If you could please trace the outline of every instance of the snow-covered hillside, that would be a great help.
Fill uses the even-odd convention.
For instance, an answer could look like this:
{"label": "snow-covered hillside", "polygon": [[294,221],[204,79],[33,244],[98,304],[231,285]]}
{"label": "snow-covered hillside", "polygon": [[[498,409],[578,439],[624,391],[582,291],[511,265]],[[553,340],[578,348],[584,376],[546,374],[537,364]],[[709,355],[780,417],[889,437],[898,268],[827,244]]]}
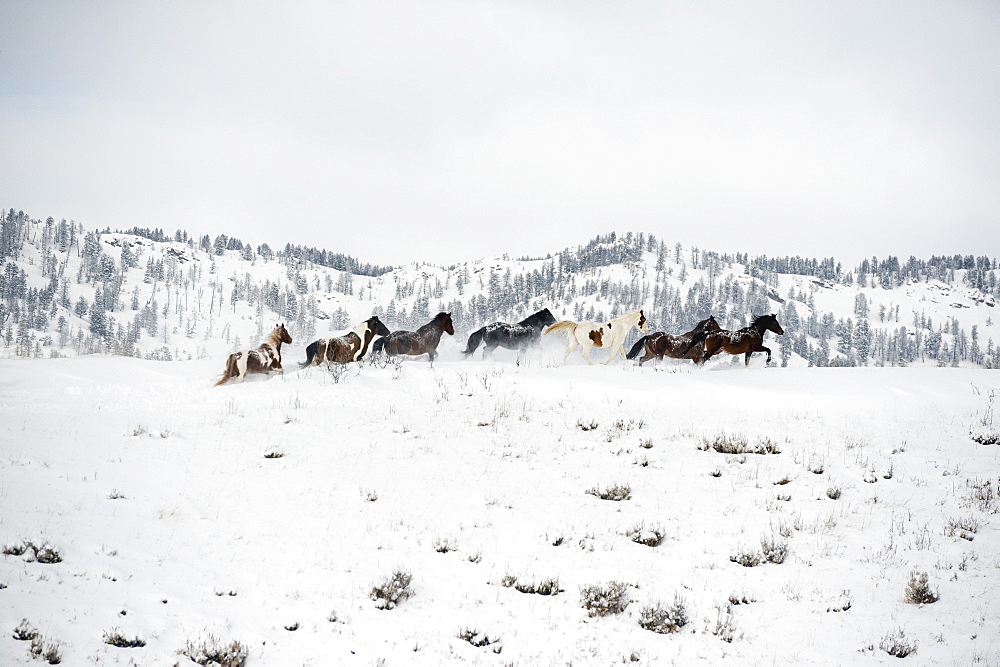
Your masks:
{"label": "snow-covered hillside", "polygon": [[[724,363],[697,369],[679,364],[638,367],[560,365],[561,345],[552,341],[521,359],[463,360],[452,350],[432,365],[420,358],[383,365],[356,364],[339,373],[317,367],[213,389],[217,360],[161,362],[110,356],[0,361],[0,643],[0,663],[30,665],[32,647],[67,664],[192,664],[216,647],[253,665],[489,665],[892,664],[905,653],[914,664],[996,664],[1000,659],[1000,445],[993,417],[1000,375],[974,368],[745,368]],[[390,605],[378,595],[391,596],[393,577],[403,593]]]}
{"label": "snow-covered hillside", "polygon": [[[540,259],[482,258],[447,267],[416,263],[388,270],[322,251],[289,246],[278,252],[228,237],[196,239],[178,231],[171,241],[158,234],[95,233],[73,223],[36,220],[10,211],[4,220],[0,285],[0,355],[38,358],[105,352],[155,359],[221,359],[232,350],[257,346],[276,322],[284,322],[297,342],[342,333],[376,313],[393,329],[415,329],[443,309],[452,313],[458,335],[444,344],[460,346],[469,332],[493,320],[516,321],[542,308],[549,307],[558,319],[606,319],[636,308],[644,308],[653,330],[681,333],[712,313],[726,329],[746,326],[753,314],[776,313],[787,334],[777,339],[776,360],[783,365],[973,365],[1000,368],[1000,333],[996,321],[996,261],[983,257],[935,257],[925,261],[868,260],[852,271],[827,260],[749,258],[684,247],[644,234],[608,235]],[[345,266],[342,271],[318,262]]]}

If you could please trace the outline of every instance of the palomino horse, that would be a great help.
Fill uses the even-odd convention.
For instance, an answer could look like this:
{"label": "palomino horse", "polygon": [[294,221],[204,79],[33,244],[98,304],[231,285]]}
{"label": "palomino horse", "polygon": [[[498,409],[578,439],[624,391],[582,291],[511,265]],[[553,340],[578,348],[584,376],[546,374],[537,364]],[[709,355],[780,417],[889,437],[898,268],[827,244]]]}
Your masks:
{"label": "palomino horse", "polygon": [[222,385],[232,378],[237,378],[237,382],[243,382],[247,373],[267,373],[273,370],[282,372],[280,347],[284,343],[292,344],[292,339],[283,324],[279,324],[267,337],[265,342],[254,350],[243,350],[230,354],[226,363],[226,368],[221,379],[214,386]]}
{"label": "palomino horse", "polygon": [[469,336],[467,348],[463,353],[468,356],[474,353],[481,343],[485,344],[483,358],[487,357],[499,346],[520,352],[526,348],[537,343],[540,339],[542,329],[557,322],[550,311],[546,308],[513,325],[505,322],[496,322],[486,326],[474,332]]}
{"label": "palomino horse", "polygon": [[373,354],[384,350],[389,356],[402,355],[409,355],[414,356],[426,353],[432,363],[436,356],[436,349],[444,332],[454,336],[454,329],[450,313],[441,312],[428,323],[418,328],[416,332],[404,331],[395,331],[375,341],[372,347]]}
{"label": "palomino horse", "polygon": [[346,363],[358,361],[366,354],[373,339],[377,336],[385,336],[390,333],[386,326],[381,322],[377,316],[372,317],[358,324],[355,329],[343,336],[318,340],[309,345],[306,349],[307,359],[299,365],[304,368],[311,365],[318,365],[324,361],[328,364],[335,363]]}
{"label": "palomino horse", "polygon": [[762,344],[766,332],[771,331],[779,335],[783,335],[783,330],[776,318],[775,313],[761,316],[755,316],[750,325],[736,331],[722,330],[715,332],[703,332],[693,338],[686,351],[690,349],[703,340],[705,351],[703,358],[703,363],[721,351],[734,355],[745,354],[745,365],[748,366],[751,356],[754,352],[767,352],[767,357],[765,365],[769,365],[771,358],[771,350]]}
{"label": "palomino horse", "polygon": [[691,359],[696,365],[701,363],[704,352],[704,345],[697,345],[686,351],[684,351],[694,336],[703,332],[711,332],[721,330],[713,315],[706,319],[701,321],[689,332],[677,335],[672,335],[661,332],[655,332],[639,339],[633,346],[627,355],[627,359],[634,359],[643,348],[645,353],[639,360],[639,365],[655,357],[661,362],[665,356],[677,359]]}
{"label": "palomino horse", "polygon": [[565,352],[563,362],[567,359],[571,351],[579,344],[582,348],[582,355],[588,364],[592,364],[588,354],[593,347],[606,347],[612,349],[612,354],[603,364],[607,364],[619,354],[624,360],[626,356],[623,346],[626,336],[634,325],[645,334],[648,329],[643,311],[639,309],[625,314],[606,323],[588,321],[582,322],[560,321],[545,329],[544,334],[560,331],[568,331],[568,346]]}

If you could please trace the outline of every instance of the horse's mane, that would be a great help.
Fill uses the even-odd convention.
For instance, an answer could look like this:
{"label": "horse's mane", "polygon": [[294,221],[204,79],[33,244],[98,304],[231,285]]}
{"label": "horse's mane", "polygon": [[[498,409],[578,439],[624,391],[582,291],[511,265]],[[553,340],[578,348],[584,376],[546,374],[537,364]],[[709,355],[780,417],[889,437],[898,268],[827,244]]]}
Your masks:
{"label": "horse's mane", "polygon": [[517,323],[520,326],[531,326],[537,322],[541,322],[544,314],[548,313],[550,317],[552,317],[551,313],[547,307],[531,315]]}
{"label": "horse's mane", "polygon": [[764,315],[760,315],[754,316],[752,321],[748,326],[749,329],[755,327],[763,321],[774,317],[774,314],[766,314]]}
{"label": "horse's mane", "polygon": [[416,329],[419,334],[432,328],[443,327],[443,323],[450,318],[450,314],[446,312],[440,312],[429,322]]}

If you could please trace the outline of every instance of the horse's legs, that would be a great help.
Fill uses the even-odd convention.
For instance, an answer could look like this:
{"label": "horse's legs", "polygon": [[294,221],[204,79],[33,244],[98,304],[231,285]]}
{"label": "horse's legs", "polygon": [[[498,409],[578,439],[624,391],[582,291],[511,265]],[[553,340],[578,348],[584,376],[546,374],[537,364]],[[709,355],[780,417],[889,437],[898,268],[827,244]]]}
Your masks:
{"label": "horse's legs", "polygon": [[767,356],[765,364],[766,366],[770,364],[771,360],[771,351],[768,347],[761,346],[756,350],[766,352]]}
{"label": "horse's legs", "polygon": [[564,353],[563,363],[565,363],[568,358],[569,354],[571,353],[578,343],[575,336],[575,332],[570,332],[568,339],[568,345]]}
{"label": "horse's legs", "polygon": [[589,345],[590,342],[589,339],[585,342],[581,342],[582,356],[587,361],[588,365],[593,365],[591,360],[589,356],[590,349],[593,345]]}
{"label": "horse's legs", "polygon": [[624,347],[622,345],[618,345],[613,351],[610,357],[604,363],[604,365],[607,365],[618,356],[621,355],[623,359],[627,359],[625,355]]}
{"label": "horse's legs", "polygon": [[752,350],[748,350],[745,354],[745,366],[749,366],[749,362],[754,350],[750,349]]}
{"label": "horse's legs", "polygon": [[484,348],[483,359],[485,359],[492,355],[495,350],[497,346],[496,344],[487,344]]}

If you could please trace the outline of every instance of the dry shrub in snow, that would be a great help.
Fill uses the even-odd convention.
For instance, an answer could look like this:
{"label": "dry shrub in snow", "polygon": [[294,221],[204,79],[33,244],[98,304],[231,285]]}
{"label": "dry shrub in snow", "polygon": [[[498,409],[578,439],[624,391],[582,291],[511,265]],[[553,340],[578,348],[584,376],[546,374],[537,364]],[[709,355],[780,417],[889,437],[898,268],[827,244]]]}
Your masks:
{"label": "dry shrub in snow", "polygon": [[449,538],[435,538],[432,543],[434,550],[439,553],[447,553],[451,551],[455,551],[457,547],[454,541]]}
{"label": "dry shrub in snow", "polygon": [[209,634],[209,637],[196,644],[189,640],[184,649],[180,650],[178,654],[183,655],[198,664],[207,666],[214,665],[221,667],[243,667],[246,661],[248,653],[248,648],[238,641],[234,640],[228,644],[222,644],[217,637]]}
{"label": "dry shrub in snow", "polygon": [[737,563],[745,567],[754,567],[760,565],[763,561],[760,553],[755,551],[741,549],[740,551],[730,557],[730,561]]}
{"label": "dry shrub in snow", "polygon": [[625,534],[633,542],[651,547],[655,547],[662,543],[665,535],[663,528],[659,525],[655,524],[647,528],[644,524],[640,523],[627,530]]}
{"label": "dry shrub in snow", "polygon": [[712,438],[702,438],[702,442],[698,449],[705,451],[712,449],[718,452],[726,454],[780,454],[781,450],[776,444],[768,438],[763,438],[752,444],[744,437],[740,435],[731,435],[722,433]]}
{"label": "dry shrub in snow", "polygon": [[590,617],[621,613],[629,603],[627,585],[622,582],[612,581],[602,585],[589,585],[581,588],[581,602]]}
{"label": "dry shrub in snow", "polygon": [[376,602],[376,606],[380,609],[390,610],[394,608],[398,602],[411,595],[410,586],[412,582],[412,575],[407,572],[397,570],[379,584],[373,587],[370,593],[370,598]]}
{"label": "dry shrub in snow", "polygon": [[29,655],[33,658],[43,660],[52,665],[61,663],[62,658],[57,645],[53,643],[45,643],[40,635],[32,640],[28,650]]}
{"label": "dry shrub in snow", "polygon": [[18,544],[5,545],[2,551],[3,555],[21,556],[30,550],[33,556],[29,556],[29,560],[45,564],[53,564],[62,562],[62,558],[58,550],[47,543],[37,545],[30,541],[24,541]]}
{"label": "dry shrub in snow", "polygon": [[468,628],[466,628],[458,632],[457,637],[469,643],[473,646],[480,648],[487,647],[491,649],[493,653],[498,654],[502,651],[502,645],[498,638],[492,638],[488,635]]}
{"label": "dry shrub in snow", "polygon": [[773,535],[769,538],[761,538],[761,550],[763,559],[774,564],[781,564],[786,558],[788,551],[788,544],[787,540],[777,539]]}
{"label": "dry shrub in snow", "polygon": [[924,572],[922,573],[912,572],[905,593],[905,601],[912,604],[927,604],[935,602],[939,599],[938,594],[930,588],[928,580],[928,573]]}
{"label": "dry shrub in snow", "polygon": [[831,487],[827,488],[826,494],[829,499],[834,500],[838,500],[841,496],[842,493],[840,487]]}
{"label": "dry shrub in snow", "polygon": [[117,628],[110,631],[105,631],[103,641],[107,644],[121,648],[136,648],[145,646],[146,642],[137,636],[131,639],[125,637]]}
{"label": "dry shrub in snow", "polygon": [[915,652],[917,648],[916,642],[912,642],[907,638],[903,630],[899,629],[885,635],[880,642],[879,648],[890,655],[899,658],[903,658]]}
{"label": "dry shrub in snow", "polygon": [[978,521],[973,517],[965,517],[957,519],[953,518],[948,520],[944,530],[945,535],[951,537],[958,537],[970,541],[974,540],[973,535],[978,531],[979,525]]}
{"label": "dry shrub in snow", "polygon": [[736,628],[731,605],[727,603],[725,606],[717,607],[717,621],[712,633],[724,642],[731,643],[736,637]]}
{"label": "dry shrub in snow", "polygon": [[500,584],[504,587],[512,587],[519,592],[527,594],[536,594],[548,596],[552,595],[556,595],[564,590],[560,588],[558,578],[543,579],[540,583],[531,582],[529,583],[519,582],[517,577],[513,575],[507,574],[502,579]]}
{"label": "dry shrub in snow", "polygon": [[22,641],[28,641],[33,640],[38,637],[38,632],[26,619],[22,619],[18,626],[13,630],[13,638]]}
{"label": "dry shrub in snow", "polygon": [[676,595],[673,604],[667,605],[660,602],[644,607],[641,611],[638,623],[643,629],[662,634],[676,633],[689,622],[684,599]]}
{"label": "dry shrub in snow", "polygon": [[1000,480],[995,484],[990,480],[976,480],[966,480],[967,493],[962,498],[963,505],[969,507],[993,514],[1000,512]]}
{"label": "dry shrub in snow", "polygon": [[612,486],[602,489],[596,486],[586,490],[587,494],[595,496],[603,500],[622,501],[631,498],[631,489],[629,485],[616,483]]}
{"label": "dry shrub in snow", "polygon": [[990,429],[981,429],[970,432],[970,438],[977,443],[984,445],[995,445],[1000,444],[1000,432]]}

